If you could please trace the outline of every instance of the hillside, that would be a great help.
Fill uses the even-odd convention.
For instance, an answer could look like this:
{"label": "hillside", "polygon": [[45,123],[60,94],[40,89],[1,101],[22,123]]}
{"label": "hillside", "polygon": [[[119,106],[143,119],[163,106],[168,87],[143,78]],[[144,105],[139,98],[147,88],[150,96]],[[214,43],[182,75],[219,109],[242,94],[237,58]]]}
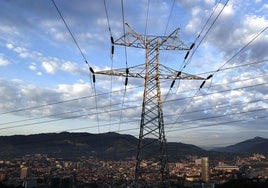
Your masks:
{"label": "hillside", "polygon": [[259,137],[255,137],[255,138],[244,141],[236,144],[225,147],[213,149],[215,151],[223,152],[238,153],[257,153],[268,154],[268,139]]}
{"label": "hillside", "polygon": [[[34,154],[36,153],[47,154],[52,157],[65,158],[69,158],[73,159],[82,157],[83,156],[87,157],[92,156],[104,159],[122,160],[128,158],[135,157],[136,155],[138,139],[133,136],[114,133],[95,134],[85,133],[72,133],[64,132],[62,133],[45,134],[27,135],[3,136],[0,137],[0,158],[7,158],[20,157],[26,154]],[[182,143],[167,143],[169,157],[170,161],[176,161],[188,155],[206,155],[206,151],[196,146]],[[153,157],[153,152],[159,148],[156,146],[152,146],[148,152],[148,158]]]}

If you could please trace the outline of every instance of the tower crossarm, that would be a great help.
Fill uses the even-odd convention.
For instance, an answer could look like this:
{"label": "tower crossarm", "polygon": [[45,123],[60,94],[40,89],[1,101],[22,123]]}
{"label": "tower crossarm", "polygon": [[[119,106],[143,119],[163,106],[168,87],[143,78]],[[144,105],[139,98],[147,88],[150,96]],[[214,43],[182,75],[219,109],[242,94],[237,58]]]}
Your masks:
{"label": "tower crossarm", "polygon": [[[125,76],[136,78],[145,78],[145,68],[144,64],[140,64],[142,65],[139,65],[127,68],[129,69],[128,74],[127,73],[126,69],[116,69],[110,70],[96,71],[95,74],[109,75],[116,76],[120,76],[127,77]],[[159,67],[160,72],[159,74],[159,78],[162,79],[174,79],[193,80],[204,80],[206,79],[195,75],[190,74],[175,70],[171,68],[160,64]],[[153,75],[151,76],[155,76],[157,75]]]}
{"label": "tower crossarm", "polygon": [[151,41],[149,42],[153,44],[148,46],[154,46],[154,43],[159,43],[159,50],[189,50],[189,47],[182,42],[179,38],[178,34],[179,28],[175,29],[170,35],[166,36],[165,36],[143,35],[138,33],[126,23],[127,28],[128,28],[126,33],[122,36],[116,40],[114,42],[115,45],[119,45],[123,46],[139,48],[145,49],[146,47],[146,41]]}

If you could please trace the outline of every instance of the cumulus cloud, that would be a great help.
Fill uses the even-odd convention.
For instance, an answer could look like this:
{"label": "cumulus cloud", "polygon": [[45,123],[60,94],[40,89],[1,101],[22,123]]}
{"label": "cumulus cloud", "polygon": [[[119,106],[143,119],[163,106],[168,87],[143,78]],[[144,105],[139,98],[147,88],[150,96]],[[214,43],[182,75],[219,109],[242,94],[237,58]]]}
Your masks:
{"label": "cumulus cloud", "polygon": [[14,48],[13,44],[9,43],[7,43],[6,46],[8,49],[13,49]]}
{"label": "cumulus cloud", "polygon": [[[11,80],[13,81],[0,80],[0,92],[1,96],[0,103],[0,111],[3,112],[14,111],[13,113],[17,115],[26,116],[48,116],[52,115],[59,114],[58,117],[69,117],[86,114],[82,109],[86,109],[90,110],[91,109],[95,110],[95,106],[91,106],[94,104],[94,97],[89,95],[90,87],[86,84],[61,85],[57,88],[53,89],[41,88],[35,85],[31,84],[27,84],[20,80]],[[19,109],[23,109],[17,112],[15,111]],[[70,94],[70,89],[72,91]],[[76,112],[75,114],[71,112]],[[64,113],[69,112],[71,113]]]}
{"label": "cumulus cloud", "polygon": [[6,59],[5,59],[4,55],[0,53],[0,66],[5,66],[9,64],[9,61]]}
{"label": "cumulus cloud", "polygon": [[37,68],[35,63],[32,63],[29,67],[30,70],[35,71]]}
{"label": "cumulus cloud", "polygon": [[[36,51],[32,51],[26,48],[22,47],[15,46],[12,44],[7,44],[6,46],[8,49],[13,51],[18,54],[19,57],[25,59],[29,59],[35,61],[35,63],[32,63],[28,66],[30,70],[36,71],[40,68],[42,68],[46,73],[50,74],[54,74],[60,71],[66,72],[72,74],[85,74],[87,70],[85,70],[84,66],[78,66],[78,64],[74,62],[67,61],[60,59],[51,57],[47,57],[45,56],[41,53]],[[3,55],[1,55],[2,63],[1,65],[7,65],[8,61],[3,58]],[[38,72],[39,76],[41,73],[39,70]]]}
{"label": "cumulus cloud", "polygon": [[45,70],[47,73],[51,74],[55,74],[56,73],[57,65],[55,62],[49,61],[51,62],[45,61],[43,63],[42,61],[42,66]]}

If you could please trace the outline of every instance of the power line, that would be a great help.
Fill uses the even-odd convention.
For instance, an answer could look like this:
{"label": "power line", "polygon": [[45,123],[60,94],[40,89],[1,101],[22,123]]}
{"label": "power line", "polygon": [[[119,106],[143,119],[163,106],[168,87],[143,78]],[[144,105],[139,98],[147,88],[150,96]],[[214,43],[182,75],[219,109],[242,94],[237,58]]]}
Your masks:
{"label": "power line", "polygon": [[[19,125],[12,126],[0,127],[0,130],[4,130],[8,129],[24,127],[39,124],[49,123],[54,122],[66,120],[73,119],[75,119],[90,116],[92,116],[100,114],[105,114],[108,112],[104,111],[102,112],[89,113],[85,114],[72,116],[68,117],[64,117],[56,119],[46,120],[37,122],[27,123]],[[46,118],[54,117],[55,115],[51,116],[47,116],[35,118],[30,119],[25,121],[35,120],[39,119]],[[120,110],[121,109],[118,109],[114,110],[109,111],[111,112],[115,112]],[[133,108],[137,108],[140,106],[133,106],[135,107],[130,107]],[[68,114],[68,113],[61,113],[61,115],[63,115]],[[8,122],[8,124],[14,123],[16,122]],[[100,127],[98,123],[98,132]],[[129,107],[125,109],[127,110],[131,108]],[[24,122],[22,121],[15,121],[18,122]],[[75,112],[71,112],[69,113],[74,113]],[[107,123],[110,124],[111,126],[111,123]],[[115,124],[117,124],[116,122]]]}
{"label": "power line", "polygon": [[[223,68],[221,68],[221,72],[223,72],[223,71],[232,69],[244,67],[246,66],[259,64],[263,63],[268,62],[268,59],[263,59],[265,60],[254,61],[254,62],[242,64],[234,66]],[[212,70],[214,71],[210,71],[202,73],[196,74],[199,75],[206,75],[211,74],[216,72],[218,70]]]}
{"label": "power line", "polygon": [[239,50],[227,61],[221,66],[220,67],[217,71],[217,72],[221,70],[225,65],[231,61],[246,48],[252,43],[263,33],[264,33],[264,31],[268,29],[268,26],[267,26],[263,29],[256,35],[245,45]]}
{"label": "power line", "polygon": [[[126,89],[127,89],[128,81],[129,68],[128,67],[128,61],[127,48],[128,47],[124,46],[125,62],[126,69],[125,67],[125,69],[126,73],[124,87],[124,91],[122,99],[120,115],[119,124],[118,128],[120,131],[121,125],[121,121],[123,113],[123,110],[122,110],[125,103]],[[125,1],[121,0],[121,10],[122,18],[122,22],[124,37],[124,43],[126,40],[126,36],[125,38],[126,33],[125,24],[125,17],[124,2]]]}
{"label": "power line", "polygon": [[[109,33],[110,33],[111,47],[111,63],[110,68],[112,71],[113,67],[113,61],[114,49],[114,45],[112,33],[110,24],[109,17],[107,9],[106,0],[104,0],[104,4],[106,17],[108,25]],[[113,78],[111,74],[110,76],[110,91],[114,90],[113,89]],[[112,97],[112,93],[110,93],[109,98],[110,105],[110,109],[111,109]],[[111,122],[111,115],[109,112],[109,119]]]}
{"label": "power line", "polygon": [[[79,110],[67,112],[56,114],[46,116],[38,117],[31,118],[23,120],[13,121],[5,123],[1,123],[0,125],[12,124],[15,123],[34,120],[45,118],[49,118],[57,116],[65,115],[73,113],[82,112],[86,110],[91,110],[89,109],[82,109],[84,110]],[[105,113],[109,113],[117,111],[123,111],[133,108],[137,108],[140,106],[133,106],[122,109],[124,108],[108,111],[105,111]],[[209,108],[208,108],[201,110],[187,112],[188,115],[188,113],[192,113],[202,111],[206,111],[211,110],[215,108],[220,108],[218,105],[217,107]],[[166,103],[172,103],[179,100],[184,100],[187,98],[179,98],[181,99],[177,99],[166,101]],[[266,99],[261,99],[263,100],[248,101],[247,104],[250,103],[264,101],[268,100]],[[240,105],[244,103],[234,104],[233,106],[238,105]],[[115,104],[112,105],[117,106],[121,104],[119,103]],[[100,108],[105,108],[108,106],[100,106]],[[186,112],[182,112],[181,114],[183,115],[186,114]],[[102,114],[104,112],[99,112],[99,114]],[[228,106],[220,106],[223,107],[228,107]],[[230,104],[229,107],[232,106]],[[86,115],[90,115],[92,114],[88,114]],[[95,114],[93,113],[92,113],[93,115]],[[222,83],[221,85],[223,85]]]}
{"label": "power line", "polygon": [[[58,120],[50,120],[37,123],[26,124],[17,126],[14,127],[14,126],[11,128],[26,126],[37,124],[49,123],[50,122],[63,120],[75,118],[81,117],[83,116],[72,116],[74,117],[66,118],[62,118]],[[91,115],[93,114],[85,114],[87,115],[82,115],[84,116]],[[199,120],[191,120],[194,121],[199,121],[202,119],[197,119]],[[186,123],[182,121],[180,122],[175,122],[178,123]],[[260,100],[260,101],[264,101],[265,100],[265,101],[268,99],[262,99],[264,100]],[[173,115],[170,115],[167,117],[174,116],[174,113]],[[129,121],[125,122],[123,123],[129,123],[127,122]],[[231,115],[235,115],[233,114],[228,114]],[[214,117],[209,117],[212,118],[216,118]],[[203,110],[207,110],[209,109],[205,109]],[[255,101],[258,102],[259,102],[259,101]],[[171,124],[166,124],[169,125]],[[8,128],[3,128],[6,129]],[[249,110],[248,112],[250,112]]]}
{"label": "power line", "polygon": [[[39,108],[43,108],[49,106],[65,103],[81,100],[90,98],[95,97],[95,95],[90,95],[88,96],[87,96],[65,100],[54,102],[42,105],[39,105],[31,107],[18,109],[4,112],[1,112],[0,115],[2,115],[14,113],[24,111],[26,111]],[[105,92],[107,93],[103,93],[97,94],[96,97],[100,97],[111,93],[109,92]],[[137,86],[129,88],[130,89],[136,89],[144,86]],[[113,93],[117,93],[122,91],[124,90],[115,90],[117,91],[112,91]]]}
{"label": "power line", "polygon": [[[202,28],[200,33],[198,35],[194,42],[190,47],[186,54],[184,58],[184,62],[183,63],[179,69],[180,70],[179,73],[190,63],[191,59],[193,56],[198,47],[202,44],[201,43],[207,35],[210,30],[213,26],[220,15],[227,4],[229,0],[228,0],[219,13],[216,17],[206,33],[205,34],[201,41],[200,41],[198,45],[193,52],[188,60],[187,64],[186,62],[186,58],[187,59],[190,53],[190,52],[194,47],[196,42],[199,38],[203,32],[209,21],[215,12],[217,8],[221,1],[222,0],[219,0],[216,6],[210,15],[206,22]],[[166,100],[173,87],[178,76],[174,78],[172,82],[169,90],[168,93],[165,98],[164,101]],[[175,2],[175,0],[173,1],[172,10]],[[171,16],[171,13],[170,14]]]}
{"label": "power line", "polygon": [[[251,65],[254,65],[262,63],[268,62],[268,59],[263,60],[257,61],[251,63],[243,64],[242,64],[235,66],[223,68],[222,67],[221,72],[228,70],[239,68]],[[202,73],[197,74],[195,74],[199,76],[204,75],[209,75],[207,74],[211,75],[217,71],[215,70],[211,71],[210,71]],[[168,92],[165,97],[164,104],[167,99],[170,93],[171,89],[172,89],[175,82],[175,81],[174,79],[170,87]],[[247,79],[241,80],[239,81],[243,81],[252,79],[260,77],[263,77],[267,75],[258,75],[260,76],[252,77]],[[214,86],[225,85],[223,84],[219,84],[212,86],[212,85],[209,87],[216,87]],[[193,91],[191,90],[187,91],[184,92],[186,92]],[[237,81],[233,81],[233,83],[235,82]],[[226,84],[228,84],[227,82]]]}
{"label": "power line", "polygon": [[[248,119],[244,119],[229,121],[224,122],[214,123],[208,125],[200,126],[185,128],[177,129],[179,128],[173,129],[172,129],[166,132],[172,132],[184,130],[192,130],[192,129],[208,127],[214,126],[218,126],[226,124],[242,122],[247,121],[261,119],[267,118],[268,116],[263,116],[261,117],[255,117],[255,119],[250,118]],[[122,129],[114,132],[120,133],[118,132],[123,132],[137,130],[140,128],[138,127],[134,128]],[[256,111],[267,110],[267,108],[263,109],[258,109],[249,111],[236,114],[237,115],[245,113],[255,112]],[[78,130],[91,128],[91,127],[83,127],[75,129],[71,129],[69,130],[74,131]],[[181,122],[169,123],[165,124],[167,125],[171,125],[179,123],[183,123],[183,121],[179,121]],[[126,121],[128,122],[123,122],[128,124],[130,123],[137,122],[135,121]],[[197,119],[195,120],[193,120],[192,123],[198,121],[198,122],[201,120]],[[235,114],[233,114],[229,114],[225,116],[231,116]],[[105,124],[102,126],[110,126],[106,124]],[[211,117],[209,118],[213,118],[215,117]],[[222,116],[224,116],[223,114]],[[207,119],[209,119],[208,117]]]}
{"label": "power line", "polygon": [[[268,83],[260,83],[262,84],[258,84],[247,86],[245,86],[237,88],[233,88],[219,91],[213,92],[206,94],[206,96],[222,93],[228,92],[231,91],[239,90],[243,89],[250,88],[258,86],[262,86],[268,84]],[[196,95],[184,97],[170,100],[168,100],[164,103],[173,102],[179,101],[181,100],[185,100],[190,99],[191,101],[193,97],[194,98],[200,97],[205,95],[202,94],[200,95]],[[218,85],[211,86],[208,88],[214,87],[223,86],[227,84],[216,84]],[[200,89],[196,90],[196,92],[200,91],[198,90]],[[231,82],[234,83],[236,82]],[[268,76],[267,74],[266,76]],[[188,102],[187,104],[189,104]]]}
{"label": "power line", "polygon": [[[181,70],[182,70],[190,63],[193,56],[198,48],[201,44],[208,34],[209,32],[215,24],[218,19],[227,5],[229,1],[230,0],[227,0],[224,5],[221,9],[219,13],[217,15],[208,29],[198,44],[193,51],[193,52],[190,56],[188,60],[184,65]],[[211,16],[213,15],[216,9],[220,3],[220,0],[217,4],[216,8],[212,11]],[[188,52],[190,51],[188,51],[184,59],[185,61],[187,58],[189,53]],[[194,42],[190,48],[190,50],[192,46],[192,49],[194,44],[195,44]],[[198,39],[200,36],[199,34]],[[210,16],[209,19],[211,18]]]}
{"label": "power line", "polygon": [[[259,37],[268,27],[268,26],[266,27],[262,30],[256,35],[245,45],[232,56],[224,63],[220,66],[221,67],[217,69],[214,73],[210,74],[211,77],[213,77],[215,73],[219,72],[226,64],[230,62],[245,49]],[[205,82],[206,81],[202,82],[205,83]]]}
{"label": "power line", "polygon": [[103,0],[104,4],[105,11],[107,22],[110,35],[111,37],[112,35],[110,24],[108,13],[107,9],[106,0]]}
{"label": "power line", "polygon": [[[81,55],[84,59],[85,63],[88,65],[89,73],[91,73],[93,77],[93,87],[92,85],[92,81],[90,76],[91,88],[93,88],[95,96],[95,101],[96,111],[98,111],[98,107],[96,106],[98,106],[96,96],[95,78],[94,70],[93,69],[89,64],[85,56],[80,47],[71,30],[64,18],[59,9],[54,0],[51,0],[57,11],[64,24],[72,38],[79,51]],[[99,118],[97,114],[97,119],[99,125]]]}
{"label": "power line", "polygon": [[173,0],[173,1],[170,12],[167,23],[165,28],[164,35],[165,36],[166,35],[169,24],[173,10],[175,2],[175,0]]}
{"label": "power line", "polygon": [[[214,110],[218,110],[224,108],[229,108],[238,106],[242,107],[240,106],[247,105],[257,103],[264,102],[268,101],[268,98],[265,99],[261,98],[262,99],[251,100],[253,101],[248,101],[244,102],[246,101],[241,102],[241,101],[234,104],[224,103],[226,104],[220,104],[212,107],[206,108],[195,110],[189,111],[182,113],[182,117],[184,115],[197,113],[200,112],[212,112]],[[173,113],[173,114],[170,115],[172,116],[177,116],[177,113]]]}
{"label": "power line", "polygon": [[[223,117],[230,116],[238,115],[242,114],[255,112],[260,111],[267,110],[268,108],[263,108],[261,109],[255,109],[242,112],[228,114],[210,117],[201,118],[192,120],[181,121],[172,123],[168,123],[165,125],[173,125],[178,123],[180,124],[189,123],[193,123],[197,121],[199,122],[203,120],[207,120],[210,119]],[[50,120],[32,123],[25,124],[9,127],[0,128],[0,130],[3,130],[12,128],[16,128],[39,124],[49,123],[57,121],[65,120],[69,119],[73,119],[79,117],[87,116],[89,114],[84,114],[86,115],[75,116],[66,118],[62,118],[54,120]],[[96,126],[91,126],[83,127],[72,129],[66,130],[68,131],[72,131],[84,129],[101,127],[105,127],[113,125],[115,125],[118,123],[112,123],[114,124],[108,123],[106,124],[104,124]],[[130,120],[123,122],[128,124],[131,123],[139,121],[137,120]],[[207,126],[213,126],[217,125],[226,124],[226,121],[221,123],[211,124]],[[242,120],[234,120],[236,121],[231,121],[227,122],[227,123],[238,122]],[[172,129],[171,129],[167,132],[170,132],[176,130],[178,129]],[[188,128],[184,129],[179,129],[180,130],[187,130]],[[169,115],[169,117],[175,115],[173,114],[174,115]],[[120,129],[119,131],[116,132],[120,132]],[[206,126],[201,126],[204,127]],[[199,127],[194,127],[197,128]],[[104,111],[103,113],[105,113]],[[137,127],[136,129],[138,129]],[[191,127],[190,129],[192,129]]]}
{"label": "power line", "polygon": [[219,126],[227,124],[235,123],[244,122],[252,121],[260,119],[264,119],[268,118],[267,114],[266,116],[257,117],[253,118],[243,119],[230,121],[215,123],[205,125],[199,126],[201,125],[193,127],[176,129],[171,130],[169,131],[176,132],[174,131],[190,130],[202,128],[209,127]]}
{"label": "power line", "polygon": [[[17,112],[30,110],[39,108],[43,108],[49,106],[76,101],[90,98],[95,96],[84,96],[86,97],[82,97],[68,100],[62,101],[60,101],[43,105],[36,106],[28,108],[20,109],[12,111],[4,112],[0,114],[3,114],[13,113]],[[249,78],[241,80],[242,79],[235,81],[219,84],[217,84],[210,86],[210,88],[222,86],[231,84],[239,82],[243,82],[260,78],[266,77],[268,76],[267,74],[265,75],[261,75],[254,77]],[[190,97],[184,97],[182,98],[170,100],[165,101],[165,103],[178,101],[179,100],[186,100],[192,98]],[[217,93],[227,92],[232,90],[236,90],[234,87],[233,89],[225,90],[214,92],[208,95],[218,94]],[[110,93],[101,93],[103,94],[99,94],[98,96],[103,96]],[[192,90],[185,91],[181,92],[180,93],[180,94],[187,93]],[[118,91],[113,91],[113,93],[120,92],[124,90],[116,90]],[[133,101],[129,101],[129,103],[136,102],[139,100],[131,100]],[[135,89],[140,87],[142,86],[138,86],[138,87],[129,88],[131,89]],[[121,104],[119,103],[115,104],[112,104],[115,106]],[[106,106],[99,106],[102,108],[108,107]],[[239,88],[236,89],[242,89],[246,87],[241,87]],[[236,68],[241,66],[236,66],[238,67],[230,67],[232,68]],[[253,85],[252,87],[256,86],[257,85]],[[251,87],[252,86],[247,86],[247,87]],[[228,69],[230,68],[226,68],[224,69]],[[196,97],[198,97],[197,95]],[[52,116],[54,116],[53,114]]]}
{"label": "power line", "polygon": [[[222,70],[222,66],[220,69]],[[267,28],[266,27],[266,29],[267,29]],[[226,61],[226,63],[227,63],[227,62]],[[224,65],[223,64],[223,66],[224,66]],[[98,114],[98,113],[97,112],[97,114]]]}
{"label": "power line", "polygon": [[[212,117],[207,117],[193,120],[181,121],[172,123],[168,123],[165,125],[171,125],[179,123],[180,124],[192,122],[191,123],[198,121],[199,123],[201,120],[205,120],[222,117],[229,116],[239,115],[241,114],[255,112],[265,110],[267,110],[268,108],[263,108],[261,109],[257,109],[241,112],[223,115],[216,116]],[[0,130],[8,129],[13,128],[23,127],[32,125],[48,123],[58,121],[76,118],[77,117],[83,117],[81,116],[73,116],[73,117],[57,119],[58,120],[50,120],[39,122],[26,124],[10,127],[0,128]],[[190,129],[201,128],[219,125],[232,123],[237,122],[248,121],[249,119],[243,120],[245,119],[241,120],[237,120],[224,122],[210,124],[205,126],[199,127],[193,127],[181,129],[172,129],[166,132],[172,132],[182,130],[186,130]],[[100,126],[88,126],[86,127],[82,127],[73,129],[65,130],[66,131],[73,131],[91,128],[96,128]],[[123,122],[128,124],[131,123],[139,121],[137,120],[130,120]],[[125,129],[117,131],[114,132],[120,132],[128,130],[136,130],[139,128],[137,127],[138,128],[129,129]],[[110,122],[106,124],[99,125],[101,126],[99,127],[104,127],[111,126]],[[260,119],[268,117],[268,116],[265,116],[256,118],[254,119]],[[114,123],[111,125],[115,125],[118,123]],[[87,116],[88,114],[84,115],[82,116]]]}
{"label": "power line", "polygon": [[[78,100],[85,99],[93,96],[85,96],[87,97],[83,97],[69,100],[65,101],[60,101],[58,102],[45,105],[38,106],[30,108],[15,110],[16,111],[6,112],[7,113],[12,113],[20,111],[25,111],[36,108],[39,108],[51,105],[64,103],[66,102],[70,102]],[[267,77],[268,75],[261,75],[259,76],[258,76],[246,79],[235,81],[230,82],[221,84],[212,85],[211,88],[215,87],[222,86],[229,84],[232,84],[238,82],[242,82],[250,80],[257,79],[263,77]],[[48,116],[39,117],[31,118],[24,120],[19,120],[22,121],[28,121],[30,120],[43,118],[52,117],[59,115],[61,115],[78,112],[84,110],[80,110],[76,111],[73,111],[64,113],[56,114]],[[180,100],[185,100],[193,98],[191,97],[186,97],[182,98],[165,101],[165,103],[167,103],[174,102]],[[218,94],[217,93],[227,92],[233,90],[237,90],[234,88],[232,89],[226,90],[214,92],[208,95]],[[244,86],[246,87],[236,88],[238,89],[242,89],[248,87],[253,87],[257,85],[252,85],[254,86]],[[5,123],[0,124],[0,125],[12,123],[15,123],[16,121],[15,122],[11,122]],[[134,101],[129,101],[130,103],[132,102],[136,102],[139,100],[132,100]],[[116,103],[118,104],[112,104],[115,106],[120,105],[120,103]],[[190,91],[189,89],[189,91],[179,92],[182,93],[186,93]],[[101,106],[101,108],[105,108],[108,106]],[[86,110],[90,110],[88,109],[83,109]],[[126,109],[122,109],[122,111],[124,110]],[[107,94],[105,93],[106,94],[101,94],[103,95]],[[197,96],[195,97],[200,97],[198,96]],[[206,109],[204,110],[209,110],[207,109]],[[182,114],[184,114],[183,112]]]}
{"label": "power line", "polygon": [[147,3],[147,9],[146,14],[145,27],[144,35],[148,34],[147,33],[148,21],[149,14],[150,0],[148,0]]}
{"label": "power line", "polygon": [[[268,116],[263,116],[261,117],[257,117],[254,119],[248,119],[238,120],[223,122],[217,123],[201,126],[192,127],[184,128],[179,128],[171,130],[173,132],[181,131],[186,130],[190,130],[204,128],[208,127],[219,126],[227,124],[243,122],[246,122],[260,120],[268,118]],[[66,130],[57,131],[58,133],[67,132],[75,131],[80,130],[92,128],[97,128],[97,126],[92,126],[90,127],[83,127],[71,129],[64,129]],[[120,133],[127,132],[136,130],[140,129],[137,127],[136,128],[132,128],[122,129],[119,131],[115,131],[113,132]],[[37,142],[41,142],[50,141],[52,140],[40,140]],[[55,133],[55,131],[53,132],[47,132],[48,134],[51,133]],[[106,124],[102,126],[109,126],[109,124]],[[33,142],[29,142],[26,144],[30,144]],[[127,123],[129,123],[128,121]],[[235,124],[234,126],[236,126]],[[106,133],[105,131],[104,133]],[[80,134],[79,136],[81,136]]]}
{"label": "power line", "polygon": [[[222,67],[223,67],[228,63],[231,61],[240,53],[253,42],[265,31],[268,27],[266,27],[262,30],[255,36],[244,46],[236,53],[230,58],[221,66],[220,67],[218,70],[208,76],[206,80],[204,80],[202,84],[201,83],[199,90],[195,93],[196,94],[191,97],[193,97],[190,101],[185,107],[182,111],[183,113],[190,105],[188,104],[190,104],[195,96],[196,95],[200,92],[200,90],[204,85],[208,79],[212,78],[215,73],[220,71]],[[225,5],[229,2],[227,1]],[[179,120],[180,116],[180,114],[178,118]],[[215,23],[214,21],[213,23]]]}
{"label": "power line", "polygon": [[[207,125],[199,126],[184,128],[178,128],[170,130],[167,131],[167,133],[180,131],[189,130],[199,129],[208,127],[212,127],[224,125],[233,123],[246,122],[254,121],[258,120],[267,119],[268,117],[268,116],[260,116],[262,117],[257,117],[253,119],[253,118],[238,120],[236,120],[224,122],[215,123]],[[139,129],[137,128],[128,128],[130,129],[126,129],[118,131],[116,132],[119,133],[130,131],[137,130]],[[168,125],[173,125],[171,124],[165,124]]]}
{"label": "power line", "polygon": [[206,120],[211,120],[216,118],[219,119],[217,118],[228,117],[232,117],[238,115],[249,113],[264,111],[266,111],[268,108],[258,108],[260,109],[255,109],[246,111],[242,111],[234,113],[220,115],[207,117],[198,118],[198,119],[183,120],[178,122],[180,125],[183,124],[189,123],[198,122]]}
{"label": "power line", "polygon": [[[225,92],[237,90],[243,89],[250,88],[254,87],[259,86],[267,85],[268,83],[262,83],[258,84],[247,86],[242,87],[238,88],[233,88],[225,90],[215,92],[207,93],[206,96],[211,95],[212,95]],[[201,87],[200,89],[199,87],[199,91],[198,89],[193,96],[189,97],[188,98],[190,99],[188,103],[187,103],[183,109],[179,114],[177,120],[176,118],[175,122],[178,121],[179,118],[181,118],[182,114],[186,112],[185,111],[190,107],[190,105],[194,98],[201,96],[203,95],[198,95],[200,92]]]}
{"label": "power line", "polygon": [[200,37],[203,32],[207,26],[210,20],[214,14],[218,7],[221,1],[222,0],[219,0],[215,7],[212,11],[209,17],[203,26],[201,30],[195,40],[194,43],[197,42],[197,41]]}
{"label": "power line", "polygon": [[65,26],[67,29],[74,42],[78,49],[82,57],[84,58],[85,62],[87,62],[86,58],[79,45],[72,32],[70,28],[64,18],[59,9],[54,0],[51,0],[56,9],[58,13],[65,25]]}

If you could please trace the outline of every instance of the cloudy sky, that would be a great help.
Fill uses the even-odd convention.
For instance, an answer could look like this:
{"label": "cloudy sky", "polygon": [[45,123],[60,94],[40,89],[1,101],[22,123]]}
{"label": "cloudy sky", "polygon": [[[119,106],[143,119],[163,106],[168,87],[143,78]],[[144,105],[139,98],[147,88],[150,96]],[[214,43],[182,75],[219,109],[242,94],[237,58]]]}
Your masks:
{"label": "cloudy sky", "polygon": [[130,68],[130,72],[136,73],[139,69],[131,67],[138,65],[143,65],[145,61],[145,50],[115,45],[114,54],[111,54],[111,36],[115,41],[130,29],[122,23],[128,23],[138,34],[161,36],[168,35],[179,27],[178,37],[188,46],[195,45],[185,60],[186,50],[169,51],[160,51],[160,63],[173,69],[204,78],[211,76],[200,89],[203,80],[177,80],[171,89],[172,80],[162,80],[161,88],[166,135],[168,141],[182,142],[202,146],[223,146],[259,136],[268,138],[267,118],[268,114],[268,86],[268,2],[264,0],[232,0],[228,1],[204,0],[123,0],[78,0],[74,1],[62,0],[54,0],[59,12],[51,0],[0,0],[0,24],[0,135],[7,135],[44,133],[65,131],[99,133],[111,131],[138,136],[139,129],[144,79],[129,78],[128,86],[124,86],[125,78],[96,74],[96,80],[94,84],[89,67],[95,71]]}

